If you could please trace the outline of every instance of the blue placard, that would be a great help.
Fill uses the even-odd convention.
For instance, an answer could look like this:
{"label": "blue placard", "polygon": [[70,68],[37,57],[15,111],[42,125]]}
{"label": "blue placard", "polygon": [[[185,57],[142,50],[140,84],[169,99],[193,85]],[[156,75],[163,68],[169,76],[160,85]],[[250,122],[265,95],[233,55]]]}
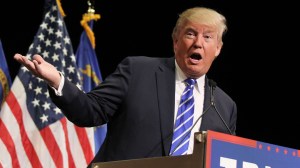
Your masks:
{"label": "blue placard", "polygon": [[300,168],[300,151],[296,149],[289,148],[262,142],[244,138],[239,137],[231,135],[219,133],[212,131],[208,131],[207,136],[206,164],[206,168]]}

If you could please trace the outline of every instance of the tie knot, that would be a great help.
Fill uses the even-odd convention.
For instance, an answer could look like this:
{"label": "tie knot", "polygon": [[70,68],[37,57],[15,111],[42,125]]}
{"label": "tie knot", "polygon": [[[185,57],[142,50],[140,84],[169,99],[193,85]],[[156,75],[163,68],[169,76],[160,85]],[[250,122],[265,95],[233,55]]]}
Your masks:
{"label": "tie knot", "polygon": [[185,83],[189,85],[190,87],[194,85],[196,83],[196,79],[191,78],[187,78],[185,81]]}

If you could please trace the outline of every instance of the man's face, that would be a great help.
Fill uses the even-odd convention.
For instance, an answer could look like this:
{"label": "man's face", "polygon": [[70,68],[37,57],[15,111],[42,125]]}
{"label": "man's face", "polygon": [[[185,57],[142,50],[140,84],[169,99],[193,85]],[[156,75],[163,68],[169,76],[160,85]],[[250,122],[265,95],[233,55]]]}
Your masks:
{"label": "man's face", "polygon": [[222,42],[218,41],[216,29],[206,26],[189,22],[186,22],[183,26],[179,31],[176,37],[173,42],[173,45],[175,54],[175,58],[179,66],[184,73],[188,77],[198,78],[207,73],[212,63],[216,56],[218,56],[222,47]]}

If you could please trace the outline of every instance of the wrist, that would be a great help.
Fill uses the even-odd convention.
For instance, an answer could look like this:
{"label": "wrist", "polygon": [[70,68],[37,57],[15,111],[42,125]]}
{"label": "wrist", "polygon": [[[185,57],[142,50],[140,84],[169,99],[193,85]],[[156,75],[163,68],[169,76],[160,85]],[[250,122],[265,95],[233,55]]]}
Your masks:
{"label": "wrist", "polygon": [[61,75],[62,76],[61,72],[58,71],[57,75],[55,75],[54,80],[46,82],[49,83],[47,84],[56,89],[58,89],[62,79]]}

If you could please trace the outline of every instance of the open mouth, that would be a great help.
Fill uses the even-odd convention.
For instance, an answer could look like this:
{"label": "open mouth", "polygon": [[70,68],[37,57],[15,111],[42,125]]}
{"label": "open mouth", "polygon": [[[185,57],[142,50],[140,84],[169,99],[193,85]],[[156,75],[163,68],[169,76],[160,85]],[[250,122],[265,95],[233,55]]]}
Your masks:
{"label": "open mouth", "polygon": [[199,60],[202,59],[201,55],[197,53],[195,53],[191,55],[190,58],[195,60]]}

